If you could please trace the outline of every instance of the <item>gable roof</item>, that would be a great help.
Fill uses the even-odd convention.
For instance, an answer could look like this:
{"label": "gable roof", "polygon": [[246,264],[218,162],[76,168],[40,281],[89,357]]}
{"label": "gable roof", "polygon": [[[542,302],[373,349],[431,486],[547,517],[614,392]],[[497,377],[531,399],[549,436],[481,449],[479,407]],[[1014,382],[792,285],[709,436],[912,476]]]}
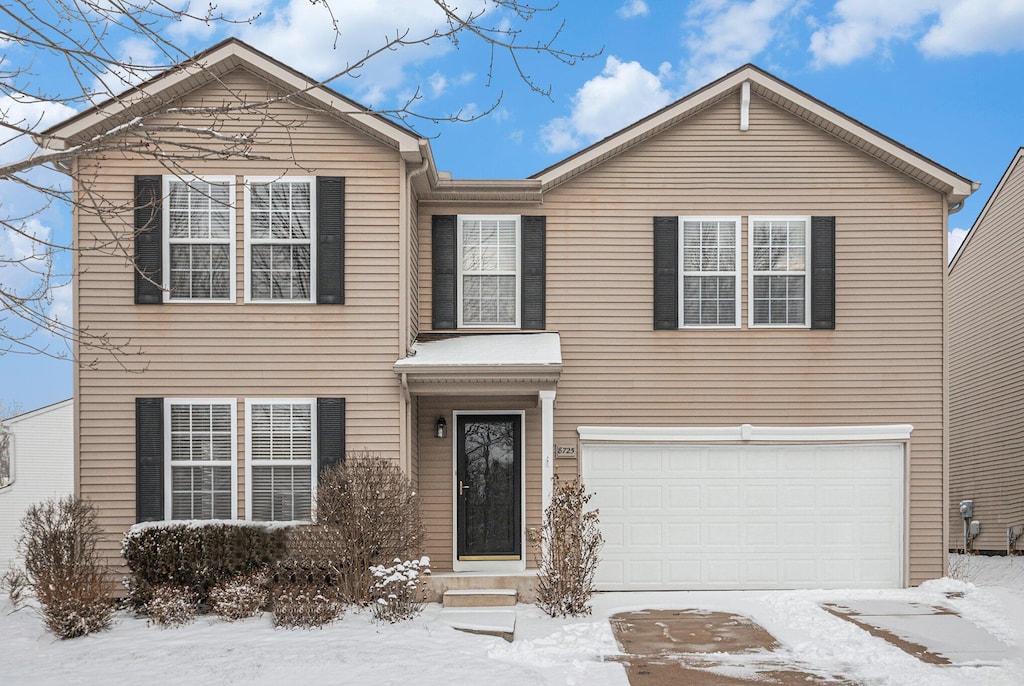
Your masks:
{"label": "gable roof", "polygon": [[976,229],[982,224],[991,208],[1007,182],[1018,169],[1024,170],[1022,162],[1024,158],[1024,147],[1020,147],[1016,152],[999,181],[972,225],[947,268],[947,273],[951,273],[968,244],[976,233]]}
{"label": "gable roof", "polygon": [[35,142],[42,147],[60,150],[129,122],[134,118],[156,111],[167,103],[216,80],[234,69],[245,68],[299,98],[312,102],[377,140],[397,150],[410,162],[421,162],[424,156],[430,157],[428,141],[406,128],[364,107],[236,38],[229,38],[154,77],[116,96],[86,110],[34,136]]}
{"label": "gable roof", "polygon": [[56,402],[39,408],[6,418],[0,417],[0,424],[4,427],[44,414],[69,406],[73,404],[73,397],[65,400]]}
{"label": "gable roof", "polygon": [[554,187],[644,141],[738,92],[744,83],[749,83],[751,92],[890,166],[947,196],[950,208],[956,206],[977,189],[978,185],[905,146],[833,108],[751,64],[747,64],[712,83],[530,177],[541,181],[544,191]]}

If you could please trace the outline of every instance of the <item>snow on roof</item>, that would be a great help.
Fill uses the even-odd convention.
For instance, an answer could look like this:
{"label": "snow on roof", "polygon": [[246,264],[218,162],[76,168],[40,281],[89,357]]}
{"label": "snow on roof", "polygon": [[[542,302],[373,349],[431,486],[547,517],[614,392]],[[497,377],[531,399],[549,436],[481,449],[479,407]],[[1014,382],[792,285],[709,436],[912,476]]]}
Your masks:
{"label": "snow on roof", "polygon": [[395,369],[399,371],[411,371],[422,367],[445,366],[549,365],[561,365],[560,338],[558,333],[516,334],[479,335],[461,336],[441,340],[415,343],[412,349],[414,354],[396,362]]}

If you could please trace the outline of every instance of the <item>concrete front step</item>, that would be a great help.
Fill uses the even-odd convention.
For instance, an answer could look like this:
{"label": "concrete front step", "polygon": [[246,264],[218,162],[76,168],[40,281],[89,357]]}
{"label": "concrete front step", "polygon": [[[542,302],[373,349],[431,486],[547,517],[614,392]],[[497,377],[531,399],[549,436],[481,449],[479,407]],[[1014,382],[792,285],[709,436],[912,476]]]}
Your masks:
{"label": "concrete front step", "polygon": [[518,592],[514,589],[459,589],[455,590],[446,590],[443,595],[443,607],[448,608],[486,608],[515,606],[518,600]]}
{"label": "concrete front step", "polygon": [[438,620],[458,630],[470,633],[495,636],[502,638],[509,642],[513,641],[516,622],[516,610],[510,607],[486,608],[443,608],[438,617]]}

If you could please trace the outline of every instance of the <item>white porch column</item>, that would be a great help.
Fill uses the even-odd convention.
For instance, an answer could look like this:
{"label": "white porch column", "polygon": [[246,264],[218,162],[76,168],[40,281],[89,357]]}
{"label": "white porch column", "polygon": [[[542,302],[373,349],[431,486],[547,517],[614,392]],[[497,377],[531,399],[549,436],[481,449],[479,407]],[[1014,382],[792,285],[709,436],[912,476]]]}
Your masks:
{"label": "white porch column", "polygon": [[546,511],[552,500],[554,471],[553,462],[554,447],[553,442],[553,409],[556,392],[552,390],[543,390],[539,392],[542,414],[542,512]]}

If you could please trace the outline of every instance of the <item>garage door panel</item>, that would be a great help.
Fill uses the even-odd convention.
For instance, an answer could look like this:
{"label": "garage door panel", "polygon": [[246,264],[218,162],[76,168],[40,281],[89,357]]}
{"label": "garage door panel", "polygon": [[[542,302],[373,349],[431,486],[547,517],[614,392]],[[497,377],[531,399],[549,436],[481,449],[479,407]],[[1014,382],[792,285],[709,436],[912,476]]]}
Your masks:
{"label": "garage door panel", "polygon": [[595,498],[590,503],[598,508],[606,541],[596,581],[600,589],[761,588],[899,586],[901,582],[903,531],[903,449],[901,445],[660,446],[613,444],[583,444],[583,479]]}

